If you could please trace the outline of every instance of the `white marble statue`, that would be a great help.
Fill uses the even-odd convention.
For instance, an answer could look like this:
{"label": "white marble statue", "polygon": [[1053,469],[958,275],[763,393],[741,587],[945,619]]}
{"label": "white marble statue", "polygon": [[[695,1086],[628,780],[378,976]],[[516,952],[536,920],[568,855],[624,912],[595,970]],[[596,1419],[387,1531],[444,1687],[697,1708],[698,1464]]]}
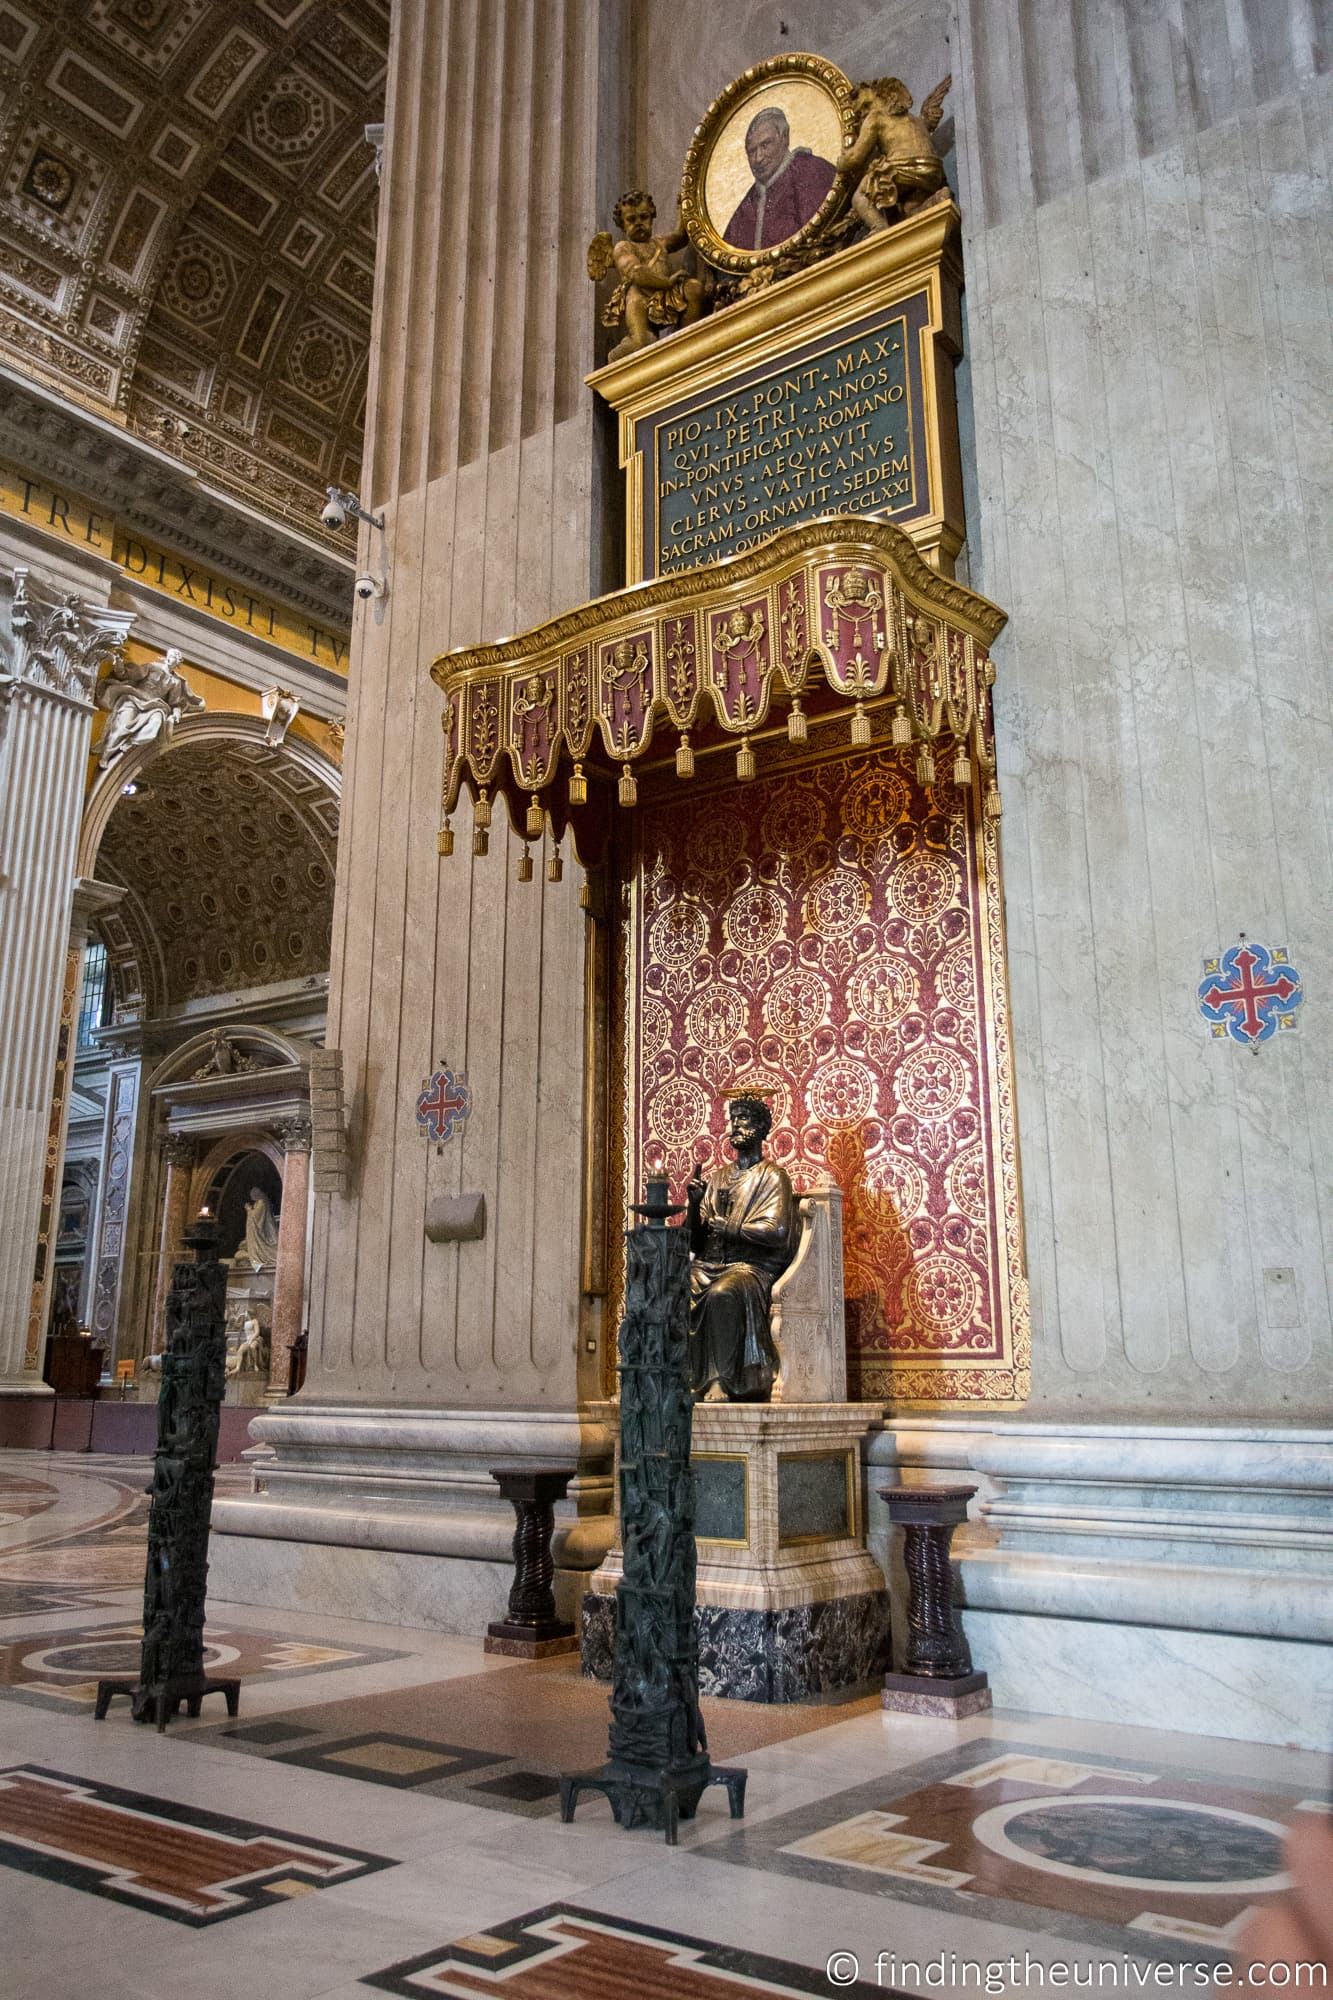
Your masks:
{"label": "white marble statue", "polygon": [[131,748],[159,743],[165,748],[183,714],[206,706],[202,697],[192,692],[178,668],[183,654],[173,647],[159,661],[142,663],[118,660],[98,691],[98,705],[110,712],[99,750],[99,762],[103,771],[121,759]]}
{"label": "white marble statue", "polygon": [[267,1375],[269,1363],[269,1345],[268,1336],[260,1320],[252,1310],[245,1314],[241,1326],[241,1338],[228,1357],[225,1372],[229,1375],[256,1374]]}
{"label": "white marble statue", "polygon": [[245,1209],[246,1225],[243,1243],[234,1260],[237,1264],[249,1264],[254,1271],[273,1270],[276,1266],[278,1239],[278,1223],[266,1194],[259,1187],[252,1187]]}

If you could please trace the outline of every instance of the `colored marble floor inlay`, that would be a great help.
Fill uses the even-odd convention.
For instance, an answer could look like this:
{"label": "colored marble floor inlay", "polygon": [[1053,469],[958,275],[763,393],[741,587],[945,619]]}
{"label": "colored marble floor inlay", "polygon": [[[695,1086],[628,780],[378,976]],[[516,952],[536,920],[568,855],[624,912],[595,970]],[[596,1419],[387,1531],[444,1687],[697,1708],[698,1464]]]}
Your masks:
{"label": "colored marble floor inlay", "polygon": [[298,1836],[49,1769],[22,1765],[0,1770],[0,1864],[198,1928],[394,1865],[386,1858]]}
{"label": "colored marble floor inlay", "polygon": [[[292,1766],[453,1799],[537,1819],[557,1813],[560,1772],[600,1764],[606,1753],[608,1706],[606,1687],[583,1678],[576,1660],[555,1659],[319,1705],[281,1718],[281,1725],[300,1727],[300,1742],[229,1723],[190,1733],[189,1741],[220,1743]],[[798,1737],[855,1715],[877,1712],[875,1697],[834,1706],[766,1707],[742,1701],[705,1700],[702,1705],[712,1753],[716,1761],[734,1762],[767,1745]]]}
{"label": "colored marble floor inlay", "polygon": [[1066,1935],[1142,1950],[1146,1940],[1221,1955],[1233,1945],[1247,1914],[1286,1887],[1281,1840],[1293,1811],[1312,1808],[1296,1792],[1219,1783],[1197,1774],[1159,1771],[1113,1757],[1089,1761],[991,1741],[977,1743],[759,1826],[740,1852],[733,1840],[710,1845],[706,1855],[901,1898],[965,1912],[982,1896],[1004,1907],[1005,1921],[1024,1921]]}
{"label": "colored marble floor inlay", "polygon": [[[139,1665],[142,1627],[137,1618],[125,1622],[45,1631],[0,1639],[0,1696],[67,1712],[89,1709],[95,1702],[98,1678],[136,1674]],[[394,1651],[357,1645],[328,1645],[274,1634],[209,1626],[204,1635],[205,1672],[264,1682],[403,1657]]]}
{"label": "colored marble floor inlay", "polygon": [[892,1997],[897,1989],[858,1980],[831,1988],[825,1973],[782,1960],[558,1902],[518,1918],[464,1935],[441,1949],[401,1961],[363,1979],[365,1985],[400,1996],[450,1996],[450,2000],[493,2000],[501,1992],[510,2000],[665,2000],[737,2000],[846,1993],[863,2000],[872,1994]]}
{"label": "colored marble floor inlay", "polygon": [[46,1473],[0,1470],[0,1619],[105,1602],[107,1595],[142,1584],[146,1551],[147,1501],[144,1491],[148,1470],[143,1462],[122,1463],[79,1477],[60,1460]]}

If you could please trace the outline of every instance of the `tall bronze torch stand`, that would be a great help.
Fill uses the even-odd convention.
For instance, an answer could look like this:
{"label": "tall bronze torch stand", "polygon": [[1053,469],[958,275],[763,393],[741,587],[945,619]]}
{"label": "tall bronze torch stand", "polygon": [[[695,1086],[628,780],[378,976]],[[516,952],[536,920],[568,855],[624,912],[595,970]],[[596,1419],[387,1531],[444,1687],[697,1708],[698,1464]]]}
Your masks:
{"label": "tall bronze torch stand", "polygon": [[732,1819],[742,1817],[747,1773],[711,1765],[699,1703],[697,1645],[694,1628],[696,1565],[691,1448],[692,1402],[688,1376],[689,1252],[685,1231],[665,1224],[682,1210],[670,1204],[666,1177],[649,1177],[645,1201],[633,1211],[643,1220],[627,1233],[626,1308],[619,1335],[620,1421],[620,1502],[624,1574],[617,1591],[608,1760],[598,1772],[561,1777],[561,1818],[571,1822],[581,1791],[604,1792],[621,1827],[662,1827],[668,1844],[676,1844],[679,1819],[692,1819],[702,1793],[710,1784],[726,1785]]}
{"label": "tall bronze torch stand", "polygon": [[160,1732],[184,1701],[189,1715],[197,1718],[204,1694],[223,1693],[230,1717],[238,1714],[239,1680],[205,1676],[203,1654],[208,1542],[221,1405],[225,1386],[225,1273],[217,1258],[218,1230],[215,1222],[203,1216],[186,1230],[184,1241],[196,1259],[175,1264],[167,1306],[167,1347],[163,1358],[149,1524],[140,1673],[138,1680],[102,1679],[98,1684],[94,1719],[104,1719],[114,1695],[128,1695],[135,1722],[154,1720]]}

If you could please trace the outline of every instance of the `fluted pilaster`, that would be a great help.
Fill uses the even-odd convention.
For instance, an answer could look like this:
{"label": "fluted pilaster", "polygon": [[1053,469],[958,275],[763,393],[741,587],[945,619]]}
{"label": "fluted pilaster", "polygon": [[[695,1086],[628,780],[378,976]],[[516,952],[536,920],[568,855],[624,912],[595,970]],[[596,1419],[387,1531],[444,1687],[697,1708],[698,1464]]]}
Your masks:
{"label": "fluted pilaster", "polygon": [[7,633],[0,637],[0,1134],[0,1390],[41,1391],[40,1316],[32,1314],[36,1252],[75,880],[75,858],[90,734],[93,688],[101,661],[127,635],[134,614],[86,607],[73,597],[53,599],[20,567],[13,574]]}
{"label": "fluted pilaster", "polygon": [[[515,881],[516,844],[497,827],[488,856],[436,857],[441,713],[426,668],[442,647],[517,630],[604,588],[593,491],[599,457],[583,374],[593,361],[594,302],[584,269],[585,245],[616,191],[600,135],[615,132],[623,8],[593,0],[405,1],[395,9],[378,261],[377,334],[362,500],[387,513],[388,596],[357,611],[341,827],[328,1042],[342,1049],[353,1122],[350,1190],[316,1200],[307,1397],[425,1403],[574,1400],[578,1340],[584,920],[573,866],[560,884]],[[437,1151],[412,1118],[420,1081],[442,1062],[468,1074],[474,1108],[460,1135]],[[487,1233],[479,1243],[437,1246],[422,1235],[429,1201],[474,1188],[486,1193]],[[379,558],[378,534],[364,529],[366,561]]]}

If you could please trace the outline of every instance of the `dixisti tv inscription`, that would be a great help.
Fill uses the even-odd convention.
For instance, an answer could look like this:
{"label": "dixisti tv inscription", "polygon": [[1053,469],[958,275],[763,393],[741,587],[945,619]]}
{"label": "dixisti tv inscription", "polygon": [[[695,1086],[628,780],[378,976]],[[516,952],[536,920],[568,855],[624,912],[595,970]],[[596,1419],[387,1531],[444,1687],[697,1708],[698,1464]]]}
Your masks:
{"label": "dixisti tv inscription", "polygon": [[916,497],[911,445],[905,320],[897,319],[875,333],[841,340],[826,351],[783,368],[684,415],[674,415],[656,425],[657,573],[739,553],[783,526],[829,512],[894,514],[911,507]]}

